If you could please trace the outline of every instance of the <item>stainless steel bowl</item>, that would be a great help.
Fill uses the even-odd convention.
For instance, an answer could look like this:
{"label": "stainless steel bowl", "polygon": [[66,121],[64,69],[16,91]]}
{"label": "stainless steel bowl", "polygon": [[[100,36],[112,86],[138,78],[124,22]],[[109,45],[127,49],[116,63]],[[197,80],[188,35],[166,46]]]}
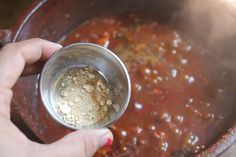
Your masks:
{"label": "stainless steel bowl", "polygon": [[[122,62],[114,53],[107,49],[101,46],[89,43],[76,43],[65,47],[59,50],[53,55],[50,58],[46,63],[41,73],[40,81],[39,83],[41,99],[47,110],[54,120],[66,127],[73,129],[90,128],[97,128],[108,127],[121,117],[128,105],[130,99],[131,93],[131,86],[130,79],[129,75],[125,66]],[[87,125],[80,128],[65,123],[61,116],[56,112],[55,96],[54,91],[56,81],[63,72],[73,67],[79,67],[82,66],[89,66],[95,69],[104,76],[111,88],[112,92],[114,96],[114,104],[119,104],[110,110],[104,119],[92,125]]]}

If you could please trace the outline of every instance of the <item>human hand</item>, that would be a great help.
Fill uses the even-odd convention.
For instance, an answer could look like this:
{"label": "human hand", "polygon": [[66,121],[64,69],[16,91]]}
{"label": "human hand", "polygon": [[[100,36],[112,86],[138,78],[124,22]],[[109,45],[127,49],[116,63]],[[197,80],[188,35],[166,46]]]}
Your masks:
{"label": "human hand", "polygon": [[89,157],[93,155],[96,151],[96,150],[105,145],[110,145],[113,139],[112,133],[107,129],[96,129],[82,130],[76,131],[55,142],[51,144],[40,144],[29,140],[10,120],[10,104],[13,93],[11,88],[12,88],[24,70],[26,74],[36,69],[37,69],[40,61],[45,61],[52,53],[61,48],[61,45],[50,42],[45,40],[39,39],[32,39],[20,42],[8,44],[0,50],[0,56],[0,157],[16,157],[14,156],[22,157],[65,157]]}

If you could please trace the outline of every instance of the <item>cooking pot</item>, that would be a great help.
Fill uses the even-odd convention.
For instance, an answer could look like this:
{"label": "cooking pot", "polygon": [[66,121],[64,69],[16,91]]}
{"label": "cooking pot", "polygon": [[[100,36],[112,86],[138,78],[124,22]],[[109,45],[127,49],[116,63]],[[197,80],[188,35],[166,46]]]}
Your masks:
{"label": "cooking pot", "polygon": [[[64,0],[60,1],[56,0],[37,0],[32,6],[18,22],[15,28],[10,31],[8,30],[0,31],[1,43],[4,44],[11,41],[15,42],[35,37],[38,37],[57,42],[72,30],[85,21],[91,18],[106,14],[129,11],[152,11],[161,20],[165,22],[171,21],[179,30],[195,39],[201,45],[211,53],[216,60],[223,66],[231,71],[232,75],[236,76],[236,52],[236,9],[225,0],[177,0],[115,0]],[[16,107],[24,121],[40,140],[46,143],[50,143],[60,138],[71,131],[54,122],[44,108],[38,95],[38,75],[24,77],[19,80],[14,88],[14,96],[12,104]],[[233,121],[231,126],[224,134],[213,141],[211,146],[204,151],[198,154],[198,156],[215,156],[220,154],[226,150],[236,139],[236,126]],[[14,118],[18,114],[14,112],[12,114]]]}

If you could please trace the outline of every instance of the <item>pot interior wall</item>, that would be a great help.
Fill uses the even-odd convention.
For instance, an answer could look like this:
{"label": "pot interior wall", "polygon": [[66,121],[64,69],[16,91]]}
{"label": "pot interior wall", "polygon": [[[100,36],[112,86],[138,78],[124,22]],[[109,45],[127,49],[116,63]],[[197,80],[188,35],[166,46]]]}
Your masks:
{"label": "pot interior wall", "polygon": [[165,20],[169,20],[173,16],[176,11],[180,9],[180,4],[185,1],[176,2],[171,0],[152,0],[146,1],[138,0],[128,0],[130,1],[122,0],[118,1],[114,0],[99,0],[101,1],[91,0],[86,1],[78,0],[71,0],[59,1],[53,0],[46,3],[37,11],[33,15],[29,17],[28,21],[24,23],[24,25],[15,39],[20,40],[32,37],[42,37],[54,41],[56,41],[79,25],[86,20],[100,15],[109,14],[116,12],[121,12],[135,10],[154,11],[160,19]]}

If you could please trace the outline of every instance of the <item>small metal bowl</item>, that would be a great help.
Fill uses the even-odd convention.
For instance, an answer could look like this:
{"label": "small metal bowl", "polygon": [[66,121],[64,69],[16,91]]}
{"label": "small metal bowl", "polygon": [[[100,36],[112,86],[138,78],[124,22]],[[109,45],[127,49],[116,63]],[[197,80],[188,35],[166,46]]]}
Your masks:
{"label": "small metal bowl", "polygon": [[[130,99],[131,93],[131,87],[130,78],[127,69],[123,63],[114,53],[107,49],[101,46],[95,44],[87,43],[76,43],[65,47],[59,50],[53,55],[49,59],[44,66],[43,71],[42,69],[39,85],[40,89],[40,93],[42,101],[45,107],[54,120],[64,126],[71,129],[94,128],[98,128],[107,127],[111,125],[122,116],[128,105]],[[114,95],[113,103],[119,105],[112,108],[106,115],[104,119],[100,121],[95,124],[90,125],[86,125],[79,128],[69,124],[65,123],[61,116],[57,112],[55,107],[56,105],[54,100],[56,99],[54,94],[55,90],[53,90],[55,87],[56,81],[63,72],[73,67],[79,67],[82,66],[89,66],[93,68],[103,75],[106,80],[111,88]]]}

